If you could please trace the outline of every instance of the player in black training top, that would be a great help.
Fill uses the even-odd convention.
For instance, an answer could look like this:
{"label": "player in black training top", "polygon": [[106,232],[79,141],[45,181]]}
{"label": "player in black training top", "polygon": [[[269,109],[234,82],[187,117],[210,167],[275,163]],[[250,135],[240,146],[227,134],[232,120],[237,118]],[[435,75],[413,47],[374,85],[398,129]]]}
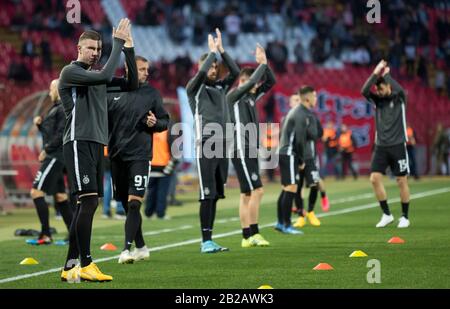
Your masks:
{"label": "player in black training top", "polygon": [[[91,69],[101,56],[102,41],[100,35],[94,31],[86,31],[80,36],[78,44],[78,60],[64,67],[60,75],[59,91],[66,115],[66,122],[64,138],[64,156],[69,178],[72,193],[77,194],[79,204],[77,208],[71,228],[69,248],[67,258],[64,269],[61,275],[62,280],[71,280],[79,275],[83,280],[94,281],[108,281],[113,280],[111,276],[103,274],[92,261],[90,250],[90,243],[93,217],[98,205],[98,197],[103,196],[103,147],[108,144],[107,92],[117,92],[137,89],[138,83],[134,53],[131,37],[131,26],[128,19],[122,19],[113,34],[113,43],[110,58],[101,71],[92,71]],[[117,67],[122,49],[124,50],[126,60],[129,70],[128,80],[121,78],[112,78]],[[80,257],[80,267],[76,266],[78,257]]]}
{"label": "player in black training top", "polygon": [[68,231],[72,220],[72,210],[69,203],[64,181],[63,139],[62,141],[65,123],[65,116],[63,107],[58,94],[58,79],[51,81],[49,92],[50,99],[54,104],[43,119],[41,116],[36,116],[33,121],[41,133],[43,138],[43,149],[39,155],[39,159],[41,166],[34,180],[32,189],[30,193],[36,208],[41,225],[41,231],[39,237],[31,242],[38,245],[45,244],[50,244],[52,240],[49,223],[49,211],[48,206],[45,200],[45,195],[54,195],[55,209],[60,211]]}
{"label": "player in black training top", "polygon": [[[150,253],[145,244],[142,232],[142,220],[140,209],[148,183],[150,174],[150,162],[152,158],[152,148],[153,132],[160,132],[166,130],[169,122],[169,116],[163,107],[163,102],[159,92],[147,83],[148,73],[150,63],[145,57],[135,56],[139,82],[139,88],[134,91],[108,95],[109,139],[108,147],[111,160],[111,168],[114,192],[114,198],[123,203],[127,216],[125,223],[125,241],[124,248],[120,255],[118,262],[124,264],[148,258]],[[132,242],[135,241],[136,249],[130,252]]]}
{"label": "player in black training top", "polygon": [[[202,236],[201,253],[211,253],[229,250],[220,246],[212,240],[212,233],[218,198],[224,198],[224,186],[227,180],[228,158],[226,158],[225,142],[226,123],[230,122],[229,113],[226,104],[226,94],[233,84],[239,74],[239,68],[236,64],[224,50],[220,31],[216,29],[217,38],[214,39],[212,35],[208,36],[209,53],[202,56],[199,62],[199,70],[196,74],[188,83],[186,88],[190,106],[194,117],[196,136],[196,151],[200,193],[200,216]],[[218,80],[219,68],[216,57],[216,52],[220,52],[221,57],[229,70],[228,76],[222,80]]]}
{"label": "player in black training top", "polygon": [[232,162],[235,168],[240,185],[241,192],[239,209],[243,238],[240,245],[245,248],[256,246],[269,246],[269,242],[260,234],[258,224],[260,203],[263,195],[262,183],[260,177],[258,157],[259,123],[256,106],[259,99],[273,87],[276,81],[273,73],[267,63],[266,54],[263,48],[258,43],[255,54],[257,63],[259,64],[256,70],[252,68],[245,68],[241,70],[238,87],[230,91],[227,95],[228,108],[230,109],[230,118],[234,125],[234,153],[232,157]]}
{"label": "player in black training top", "polygon": [[[309,131],[313,131],[317,129],[316,125],[305,103],[291,109],[286,116],[284,120],[281,132],[280,145],[278,150],[279,156],[279,162],[281,178],[282,190],[277,203],[277,223],[274,229],[286,234],[303,234],[303,232],[294,228],[291,222],[291,212],[293,201],[297,193],[299,177],[299,171],[305,168],[306,141]],[[306,86],[301,88],[299,92],[300,96],[305,96],[315,91],[312,87]]]}
{"label": "player in black training top", "polygon": [[[402,207],[402,216],[399,221],[398,228],[407,228],[410,224],[408,217],[410,194],[407,179],[409,172],[409,161],[406,147],[407,137],[406,114],[406,94],[402,87],[391,77],[389,68],[386,61],[382,60],[376,67],[373,73],[366,82],[362,89],[362,93],[369,101],[375,105],[376,112],[375,116],[376,128],[375,147],[372,159],[370,179],[374,189],[375,194],[379,202],[383,212],[382,218],[375,227],[384,227],[393,222],[394,218],[388,207],[386,191],[382,182],[382,175],[384,175],[388,166],[396,177],[399,188]],[[371,87],[376,85],[376,93],[371,93]]]}

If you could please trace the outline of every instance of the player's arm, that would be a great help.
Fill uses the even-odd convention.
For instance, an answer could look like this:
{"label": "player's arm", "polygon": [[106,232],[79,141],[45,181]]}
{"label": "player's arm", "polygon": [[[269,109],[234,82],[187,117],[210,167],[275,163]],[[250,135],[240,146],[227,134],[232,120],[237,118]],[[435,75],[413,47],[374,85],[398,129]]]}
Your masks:
{"label": "player's arm", "polygon": [[157,120],[153,128],[154,133],[155,132],[161,132],[167,129],[168,127],[169,122],[170,118],[169,115],[163,106],[163,101],[159,93],[156,97],[155,102],[153,113],[155,116]]}
{"label": "player's arm", "polygon": [[212,35],[208,35],[208,40],[209,52],[206,59],[203,62],[198,71],[194,76],[188,83],[186,87],[187,93],[189,97],[195,95],[200,87],[204,82],[207,76],[208,71],[212,65],[216,58],[215,54],[217,50]]}
{"label": "player's arm", "polygon": [[260,64],[250,77],[249,80],[242,85],[231,91],[227,94],[227,101],[231,103],[233,103],[239,100],[240,99],[247,93],[260,81],[264,74],[266,70],[267,65],[263,64]]}
{"label": "player's arm", "polygon": [[217,37],[216,37],[214,42],[217,50],[221,55],[222,58],[225,65],[228,69],[229,73],[221,83],[225,89],[226,90],[228,90],[233,84],[239,75],[240,71],[239,67],[236,63],[223,48],[221,32],[217,27],[216,29],[216,33]]}
{"label": "player's arm", "polygon": [[268,92],[276,83],[276,78],[274,73],[271,68],[267,65],[266,68],[265,76],[265,80],[261,86],[257,88],[257,97],[258,99]]}
{"label": "player's arm", "polygon": [[[50,120],[52,120],[53,124],[56,123],[56,129],[54,133],[53,131],[51,135],[51,139],[44,145],[44,149],[46,153],[50,153],[58,149],[62,144],[65,125],[65,114],[63,109],[61,105],[59,108],[58,106],[58,110],[52,117],[54,118]],[[51,126],[55,128],[55,125]]]}
{"label": "player's arm", "polygon": [[376,82],[379,76],[372,74],[368,79],[363,86],[361,90],[361,93],[368,101],[373,102],[373,95],[371,91],[372,86],[375,85]]}
{"label": "player's arm", "polygon": [[135,56],[134,48],[125,46],[123,50],[128,70],[128,74],[127,74],[126,78],[122,78],[114,77],[111,81],[107,86],[107,92],[121,92],[132,91],[138,89],[139,85],[138,75],[136,63]]}
{"label": "player's arm", "polygon": [[307,137],[311,140],[315,141],[319,136],[319,132],[318,127],[316,121],[316,117],[313,115],[309,115],[311,116],[307,116]]}
{"label": "player's arm", "polygon": [[383,75],[384,78],[386,82],[390,84],[394,93],[398,93],[404,100],[406,103],[406,95],[404,90],[400,84],[394,79],[392,77],[390,73],[390,69],[391,68],[387,67]]}
{"label": "player's arm", "polygon": [[376,82],[379,76],[384,69],[387,65],[386,61],[382,60],[381,60],[379,64],[376,67],[371,75],[368,79],[363,86],[361,90],[361,94],[369,101],[373,103],[374,103],[374,97],[376,97],[371,91],[372,86],[375,85]]}
{"label": "player's arm", "polygon": [[296,153],[299,161],[299,165],[302,165],[304,162],[304,153],[306,146],[307,123],[307,119],[305,116],[301,115],[297,121],[295,121],[295,131]]}
{"label": "player's arm", "polygon": [[323,128],[318,117],[316,116],[314,117],[317,125],[317,133],[318,131],[317,139],[321,139],[323,137],[324,133]]}
{"label": "player's arm", "polygon": [[128,35],[130,25],[128,19],[122,19],[117,29],[113,31],[113,41],[111,54],[106,64],[101,71],[89,71],[75,65],[67,66],[62,70],[59,81],[67,87],[86,86],[104,84],[109,83],[112,79],[119,62],[120,57],[120,53],[123,47],[125,40]]}
{"label": "player's arm", "polygon": [[169,115],[163,106],[163,102],[161,96],[157,93],[155,93],[155,97],[154,106],[152,110],[141,119],[138,125],[138,129],[139,129],[148,133],[151,134],[155,132],[161,132],[167,129],[170,120]]}
{"label": "player's arm", "polygon": [[256,53],[256,59],[257,63],[263,64],[266,66],[265,75],[265,80],[261,86],[257,88],[257,100],[270,90],[275,84],[276,83],[276,79],[274,74],[270,67],[268,65],[265,51],[263,47],[261,45],[257,44]]}

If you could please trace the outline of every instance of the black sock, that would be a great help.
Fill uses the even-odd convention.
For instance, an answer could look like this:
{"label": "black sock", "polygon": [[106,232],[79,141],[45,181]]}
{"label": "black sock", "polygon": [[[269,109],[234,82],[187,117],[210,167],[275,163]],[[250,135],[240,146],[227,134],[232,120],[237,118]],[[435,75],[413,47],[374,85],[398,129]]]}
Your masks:
{"label": "black sock", "polygon": [[141,248],[145,246],[145,242],[143,237],[142,228],[142,220],[141,218],[141,222],[136,233],[135,240],[135,241],[136,248]]}
{"label": "black sock", "polygon": [[33,199],[36,209],[41,225],[41,231],[44,235],[51,236],[49,222],[49,212],[48,205],[46,202],[44,197],[40,197]]}
{"label": "black sock", "polygon": [[259,234],[259,228],[257,223],[255,224],[250,224],[250,228],[251,234],[252,236],[256,234]]}
{"label": "black sock", "polygon": [[70,205],[68,200],[64,200],[66,201],[56,202],[55,204],[55,208],[58,209],[62,216],[64,222],[66,226],[68,231],[70,230],[70,226],[73,219],[73,213]]}
{"label": "black sock", "polygon": [[380,205],[380,206],[382,209],[384,214],[389,215],[391,215],[387,201],[388,200],[383,200],[385,201],[379,201]]}
{"label": "black sock", "polygon": [[314,211],[314,209],[318,194],[318,190],[317,186],[314,186],[310,188],[309,200],[308,205],[308,212]]}
{"label": "black sock", "polygon": [[210,220],[211,213],[211,209],[212,200],[202,200],[200,203],[200,212],[199,210],[202,238],[203,242],[211,240],[212,233],[210,228],[211,218]]}
{"label": "black sock", "polygon": [[92,229],[92,224],[95,212],[97,208],[98,204],[98,195],[91,195],[89,196],[85,196],[80,198],[80,211],[76,223],[76,232],[79,246],[80,254],[80,261],[81,267],[85,267],[89,265],[92,261],[90,250],[90,245]]}
{"label": "black sock", "polygon": [[408,218],[409,206],[409,202],[405,203],[402,202],[401,204],[402,206],[402,212],[403,218],[404,216],[407,220]]}
{"label": "black sock", "polygon": [[73,219],[69,230],[69,245],[68,252],[65,265],[63,270],[69,270],[76,266],[76,261],[79,257],[79,250],[77,237],[76,230],[76,223],[78,215],[79,215],[80,206],[79,204],[75,206],[75,211],[73,215]]}
{"label": "black sock", "polygon": [[218,200],[217,198],[213,200],[212,199],[211,208],[210,227],[211,231],[212,232],[216,215],[217,202]]}
{"label": "black sock", "polygon": [[250,228],[246,227],[248,228],[243,228],[242,230],[242,234],[244,239],[248,239],[251,235]]}
{"label": "black sock", "polygon": [[297,209],[297,213],[299,216],[303,216],[303,210],[304,208],[303,199],[301,196],[301,191],[302,189],[299,184],[298,186],[297,193],[296,193],[294,201]]}
{"label": "black sock", "polygon": [[326,196],[326,191],[320,191],[321,198],[327,197]]}
{"label": "black sock", "polygon": [[283,203],[285,191],[283,190],[282,190],[277,202],[277,215],[278,223],[283,224]]}
{"label": "black sock", "polygon": [[142,221],[140,210],[141,202],[137,200],[132,200],[127,203],[128,211],[126,216],[125,227],[125,239],[124,250],[130,250],[132,244],[135,239],[136,234]]}
{"label": "black sock", "polygon": [[285,226],[290,226],[291,224],[291,210],[293,201],[295,197],[296,193],[292,192],[285,191],[283,198],[283,221],[282,221]]}

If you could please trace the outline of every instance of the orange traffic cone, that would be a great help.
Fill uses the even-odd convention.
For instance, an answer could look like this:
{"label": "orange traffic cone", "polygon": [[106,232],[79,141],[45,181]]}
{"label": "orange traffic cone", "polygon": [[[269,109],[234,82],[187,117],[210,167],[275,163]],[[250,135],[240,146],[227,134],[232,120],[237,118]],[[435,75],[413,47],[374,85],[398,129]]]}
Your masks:
{"label": "orange traffic cone", "polygon": [[320,263],[315,267],[314,266],[313,270],[334,270],[334,269],[330,264],[326,263]]}
{"label": "orange traffic cone", "polygon": [[114,245],[110,243],[106,243],[99,248],[102,250],[109,251],[113,251],[117,250],[117,247]]}
{"label": "orange traffic cone", "polygon": [[388,243],[393,244],[402,244],[406,242],[402,239],[403,238],[398,237],[392,237],[388,242]]}

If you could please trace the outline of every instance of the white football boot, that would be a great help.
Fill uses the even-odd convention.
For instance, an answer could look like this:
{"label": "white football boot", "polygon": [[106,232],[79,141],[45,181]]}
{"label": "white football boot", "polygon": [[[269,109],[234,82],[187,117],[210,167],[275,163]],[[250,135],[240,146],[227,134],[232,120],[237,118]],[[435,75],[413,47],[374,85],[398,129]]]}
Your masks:
{"label": "white football boot", "polygon": [[144,260],[145,260],[149,259],[150,255],[150,253],[149,249],[145,246],[141,248],[135,248],[132,252],[133,257],[135,261]]}
{"label": "white football boot", "polygon": [[392,214],[390,215],[383,214],[381,220],[377,223],[376,227],[379,228],[386,227],[386,226],[394,221],[394,218]]}
{"label": "white football boot", "polygon": [[408,228],[410,224],[410,221],[406,218],[403,216],[399,219],[399,222],[397,226],[399,228]]}
{"label": "white football boot", "polygon": [[126,250],[122,251],[119,257],[118,263],[121,264],[130,264],[134,262],[134,257],[130,252],[129,250]]}

